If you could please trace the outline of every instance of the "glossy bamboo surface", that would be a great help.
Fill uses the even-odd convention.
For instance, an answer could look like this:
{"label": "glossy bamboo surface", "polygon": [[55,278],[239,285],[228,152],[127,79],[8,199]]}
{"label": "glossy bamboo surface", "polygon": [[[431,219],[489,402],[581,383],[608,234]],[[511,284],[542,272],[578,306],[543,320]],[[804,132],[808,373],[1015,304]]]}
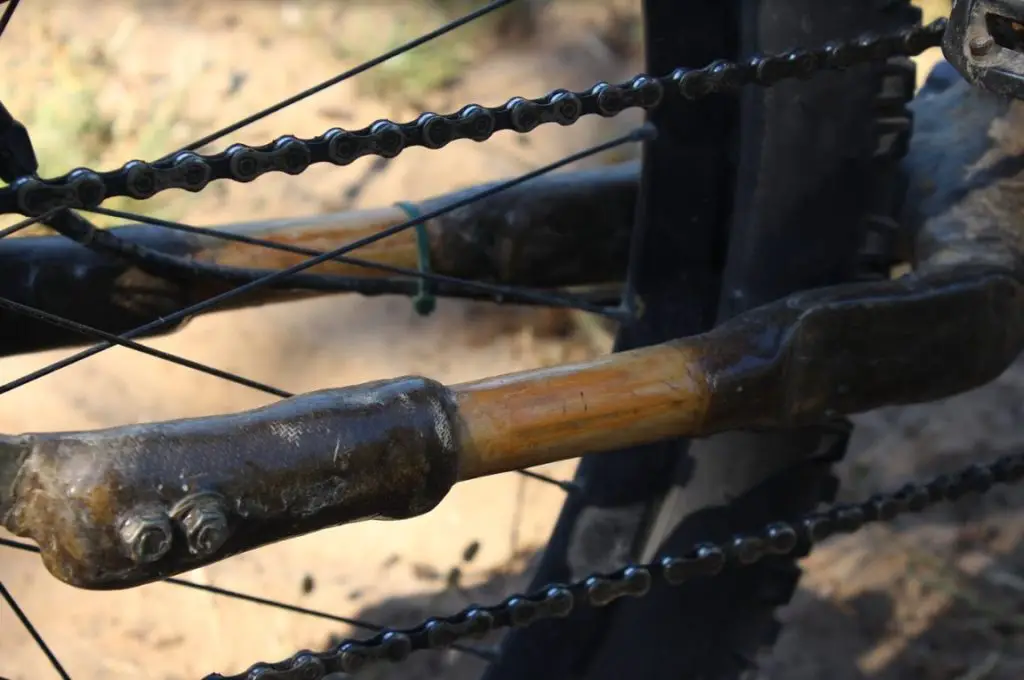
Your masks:
{"label": "glossy bamboo surface", "polygon": [[695,349],[682,341],[650,348],[603,357],[592,361],[489,378],[452,387],[458,407],[461,448],[460,479],[470,479],[559,460],[699,432],[712,395]]}
{"label": "glossy bamboo surface", "polygon": [[[231,230],[235,233],[282,245],[299,247],[319,251],[331,251],[352,242],[376,235],[388,228],[405,222],[410,218],[402,209],[391,206],[379,208],[341,213],[308,220],[301,224],[285,221],[271,221],[241,225]],[[309,259],[309,255],[205,236],[198,241],[194,259],[223,266],[273,270],[287,268]],[[415,270],[417,266],[417,236],[415,230],[409,229],[379,240],[362,247],[352,256],[364,261]],[[309,269],[309,273],[328,275],[367,277],[394,276],[391,272],[337,261],[329,261]]]}

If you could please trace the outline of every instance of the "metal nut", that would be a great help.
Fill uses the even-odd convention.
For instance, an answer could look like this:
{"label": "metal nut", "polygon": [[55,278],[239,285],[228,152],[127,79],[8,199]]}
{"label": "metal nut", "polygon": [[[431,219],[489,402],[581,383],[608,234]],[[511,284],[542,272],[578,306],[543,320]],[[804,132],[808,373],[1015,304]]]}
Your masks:
{"label": "metal nut", "polygon": [[179,521],[187,539],[190,552],[199,556],[208,556],[220,549],[229,537],[228,521],[219,497],[212,494],[203,494],[183,499],[171,513]]}
{"label": "metal nut", "polygon": [[986,35],[973,38],[969,41],[969,49],[974,56],[986,56],[995,46],[995,40],[990,36]]}
{"label": "metal nut", "polygon": [[122,520],[119,527],[119,534],[123,545],[129,557],[137,564],[144,564],[153,562],[163,557],[170,549],[173,537],[171,524],[165,513],[157,510],[136,511]]}

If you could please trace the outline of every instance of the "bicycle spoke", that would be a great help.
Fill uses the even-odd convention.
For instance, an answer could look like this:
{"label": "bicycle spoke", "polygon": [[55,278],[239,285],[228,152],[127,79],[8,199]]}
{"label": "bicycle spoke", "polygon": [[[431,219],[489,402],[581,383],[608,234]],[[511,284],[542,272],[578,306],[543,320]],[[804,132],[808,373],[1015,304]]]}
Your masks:
{"label": "bicycle spoke", "polygon": [[[201,584],[175,577],[164,579],[165,583],[277,609],[293,613],[332,621],[375,632],[386,630],[385,626],[355,618],[347,617],[266,598],[208,584]],[[489,661],[493,660],[490,651],[459,643],[453,643],[452,649]],[[37,546],[0,537],[0,546],[36,554],[40,552]],[[33,635],[58,669],[59,665],[37,635]],[[34,633],[34,629],[23,619],[28,629]],[[67,678],[66,674],[61,676]]]}
{"label": "bicycle spoke", "polygon": [[178,578],[167,578],[165,582],[174,585],[192,589],[216,595],[304,615],[333,621],[376,632],[382,630],[384,626],[364,621],[274,600],[227,589],[208,584],[201,584]]}
{"label": "bicycle spoke", "polygon": [[[346,617],[265,598],[249,594],[205,584],[200,584],[178,578],[167,578],[165,582],[175,585],[189,588],[229,598],[261,605],[289,612],[342,623],[367,630],[377,632],[387,629],[384,626],[357,619]],[[450,648],[464,653],[476,656],[485,660],[490,660],[488,653],[469,645],[454,643]]]}
{"label": "bicycle spoke", "polygon": [[183,151],[198,149],[319,92],[369,70],[378,65],[469,23],[517,0],[492,0],[488,4],[440,27],[331,78],[193,142],[159,160],[164,161]]}
{"label": "bicycle spoke", "polygon": [[36,628],[18,605],[13,597],[1,581],[0,584],[0,598],[6,601],[9,606],[41,650],[46,656],[54,669],[63,680],[70,680],[70,677],[44,640]]}
{"label": "bicycle spoke", "polygon": [[62,209],[56,208],[40,215],[25,219],[9,227],[0,230],[0,239],[12,235],[36,224],[44,221],[50,218]]}
{"label": "bicycle spoke", "polygon": [[579,490],[579,486],[572,482],[563,481],[528,469],[518,470],[521,475],[556,486],[560,488],[567,493],[571,493]]}
{"label": "bicycle spoke", "polygon": [[[617,138],[575,153],[516,178],[496,184],[468,198],[456,201],[346,245],[207,299],[120,335],[124,339],[130,339],[175,323],[196,314],[207,311],[225,302],[273,283],[369,244],[414,227],[436,217],[443,215],[541,176],[572,163],[626,144],[652,139],[654,132],[653,127],[646,125],[637,130]],[[53,363],[0,386],[0,395],[32,382],[101,352],[113,347],[114,343],[104,342]]]}
{"label": "bicycle spoke", "polygon": [[3,13],[2,17],[0,17],[0,36],[1,38],[21,0],[9,0],[8,4]]}
{"label": "bicycle spoke", "polygon": [[[573,309],[615,318],[616,310],[590,303],[578,297],[567,297],[521,287],[464,279],[428,271],[406,268],[345,256],[338,256],[329,259],[339,262],[356,266],[434,282],[447,284],[465,289],[489,293],[500,299],[509,298],[526,300],[555,308]],[[235,242],[312,257],[323,256],[325,251],[285,243],[281,243],[209,228],[197,227],[153,217],[119,210],[97,207],[84,211],[118,218],[132,220],[179,231],[198,234]],[[438,293],[438,297],[444,297],[445,293]]]}
{"label": "bicycle spoke", "polygon": [[77,332],[84,336],[107,341],[162,360],[279,397],[288,398],[295,394],[247,378],[132,341],[78,322],[1,297],[0,306],[30,317]]}

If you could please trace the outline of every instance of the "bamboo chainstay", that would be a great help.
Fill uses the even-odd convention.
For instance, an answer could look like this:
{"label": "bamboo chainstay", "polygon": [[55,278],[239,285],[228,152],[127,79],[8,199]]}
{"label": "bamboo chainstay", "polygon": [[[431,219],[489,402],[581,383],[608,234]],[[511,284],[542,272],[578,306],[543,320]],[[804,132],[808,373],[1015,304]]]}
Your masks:
{"label": "bamboo chainstay", "polygon": [[[791,78],[806,78],[818,72],[916,54],[940,45],[947,21],[940,19],[924,27],[914,26],[884,35],[868,34],[851,41],[829,43],[813,50],[796,49],[778,55],[756,56],[741,62],[719,60],[700,69],[680,68],[658,79],[641,74],[621,85],[598,84],[584,92],[555,91],[538,99],[514,98],[501,107],[487,108],[472,104],[444,117],[428,113],[405,125],[382,120],[354,133],[335,129],[308,141],[286,136],[258,148],[237,145],[211,157],[187,151],[162,164],[129,163],[119,170],[103,173],[82,169],[51,181],[27,180],[0,191],[0,212],[35,214],[60,206],[74,207],[121,195],[145,198],[172,186],[200,192],[213,178],[247,182],[273,170],[297,174],[313,163],[328,162],[343,166],[364,155],[391,157],[412,146],[439,148],[461,137],[482,142],[500,129],[527,133],[543,122],[570,125],[584,115],[614,116],[628,108],[656,108],[669,88],[676,88],[685,98],[694,99],[751,84],[766,87]],[[895,492],[880,494],[856,504],[834,504],[793,521],[774,521],[755,534],[738,535],[726,542],[697,544],[685,555],[661,557],[649,563],[628,565],[612,573],[592,575],[569,585],[554,584],[528,595],[513,595],[496,605],[471,607],[451,616],[430,618],[412,629],[384,630],[365,640],[346,640],[323,652],[303,651],[280,663],[258,663],[239,675],[210,675],[206,680],[321,680],[330,673],[353,673],[378,660],[403,661],[414,651],[445,648],[463,638],[480,636],[497,629],[526,626],[540,620],[566,617],[577,606],[603,607],[622,597],[643,597],[657,580],[675,587],[695,578],[712,578],[728,566],[749,566],[770,555],[791,555],[833,535],[855,532],[867,524],[882,522],[972,493],[984,493],[997,484],[1010,484],[1024,479],[1024,452],[1005,456],[987,465],[973,465],[953,475],[942,475],[926,483],[910,483]]]}

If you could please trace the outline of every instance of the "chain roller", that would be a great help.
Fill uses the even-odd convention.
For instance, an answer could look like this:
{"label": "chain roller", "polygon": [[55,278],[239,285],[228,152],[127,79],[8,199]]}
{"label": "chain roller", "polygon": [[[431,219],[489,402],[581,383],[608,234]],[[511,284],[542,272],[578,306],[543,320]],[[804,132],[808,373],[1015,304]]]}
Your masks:
{"label": "chain roller", "polygon": [[524,134],[543,124],[572,125],[585,115],[612,117],[628,109],[657,107],[667,93],[675,92],[691,100],[749,85],[770,86],[787,79],[806,78],[819,71],[844,69],[863,63],[913,55],[940,44],[947,23],[943,18],[926,26],[914,26],[886,35],[866,34],[854,40],[829,43],[817,49],[796,49],[777,55],[758,55],[739,62],[718,60],[702,68],[679,68],[661,78],[640,74],[621,84],[598,83],[582,93],[559,89],[537,99],[514,97],[498,108],[470,104],[452,114],[425,113],[407,124],[382,119],[361,130],[348,131],[336,127],[314,138],[304,140],[288,135],[256,148],[236,143],[220,153],[206,155],[186,150],[156,164],[133,160],[117,170],[100,172],[81,167],[60,178],[44,180],[26,175],[0,190],[0,214],[17,213],[32,217],[59,208],[94,208],[107,199],[120,196],[143,200],[173,188],[199,193],[215,180],[223,179],[246,183],[272,171],[298,175],[313,164],[324,163],[345,166],[364,156],[394,157],[412,146],[438,150],[460,138],[482,143],[498,131],[508,130]]}

